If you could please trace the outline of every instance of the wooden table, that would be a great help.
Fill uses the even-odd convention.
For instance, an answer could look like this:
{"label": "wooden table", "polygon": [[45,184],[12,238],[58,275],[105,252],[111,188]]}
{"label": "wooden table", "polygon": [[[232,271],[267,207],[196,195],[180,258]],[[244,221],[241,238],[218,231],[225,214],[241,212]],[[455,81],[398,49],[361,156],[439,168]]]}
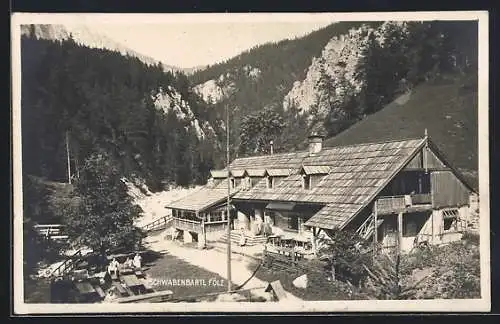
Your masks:
{"label": "wooden table", "polygon": [[121,278],[125,285],[129,287],[144,286],[143,282],[137,278],[138,277],[134,274],[130,275],[127,275],[121,276]]}

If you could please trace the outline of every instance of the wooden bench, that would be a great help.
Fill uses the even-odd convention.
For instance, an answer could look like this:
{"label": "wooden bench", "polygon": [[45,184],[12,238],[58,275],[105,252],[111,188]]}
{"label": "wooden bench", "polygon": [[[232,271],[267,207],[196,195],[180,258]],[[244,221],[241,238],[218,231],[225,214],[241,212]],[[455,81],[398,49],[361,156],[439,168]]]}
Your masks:
{"label": "wooden bench", "polygon": [[133,274],[135,273],[134,269],[130,268],[123,268],[120,270],[120,274],[123,275],[128,275]]}
{"label": "wooden bench", "polygon": [[169,300],[172,298],[173,292],[169,290],[164,290],[166,291],[161,291],[150,293],[133,296],[125,297],[115,300],[119,303],[126,303],[149,302],[161,302]]}
{"label": "wooden bench", "polygon": [[143,273],[142,269],[135,269],[135,272],[134,272],[137,277],[144,277],[144,273]]}

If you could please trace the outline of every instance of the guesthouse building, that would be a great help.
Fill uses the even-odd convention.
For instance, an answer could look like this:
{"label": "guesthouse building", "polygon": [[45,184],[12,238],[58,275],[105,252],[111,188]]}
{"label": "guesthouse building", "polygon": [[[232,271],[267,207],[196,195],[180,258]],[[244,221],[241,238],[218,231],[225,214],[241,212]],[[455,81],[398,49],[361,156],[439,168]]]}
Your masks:
{"label": "guesthouse building", "polygon": [[186,234],[188,238],[202,235],[214,238],[223,234],[227,227],[226,202],[229,191],[231,206],[231,228],[255,236],[263,235],[301,247],[314,255],[320,238],[328,238],[334,230],[344,230],[355,231],[367,240],[376,241],[385,249],[396,249],[402,252],[408,252],[419,244],[442,244],[458,240],[469,225],[469,197],[475,191],[439,150],[429,137],[336,147],[322,148],[322,136],[315,134],[309,137],[309,148],[305,151],[234,159],[228,170],[215,170],[206,187],[194,194],[168,205],[173,214],[175,227]]}

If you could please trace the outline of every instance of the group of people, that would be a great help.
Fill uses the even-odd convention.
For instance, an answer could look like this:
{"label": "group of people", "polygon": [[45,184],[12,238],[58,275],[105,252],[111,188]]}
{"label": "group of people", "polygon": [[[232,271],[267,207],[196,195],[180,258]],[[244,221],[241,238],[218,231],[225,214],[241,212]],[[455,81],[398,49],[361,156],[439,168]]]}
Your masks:
{"label": "group of people", "polygon": [[[126,260],[123,264],[121,268],[136,269],[142,269],[142,257],[137,253],[132,260],[128,256]],[[117,258],[113,258],[113,259],[108,266],[107,271],[110,275],[114,274],[117,275],[119,274],[120,264],[116,259]]]}

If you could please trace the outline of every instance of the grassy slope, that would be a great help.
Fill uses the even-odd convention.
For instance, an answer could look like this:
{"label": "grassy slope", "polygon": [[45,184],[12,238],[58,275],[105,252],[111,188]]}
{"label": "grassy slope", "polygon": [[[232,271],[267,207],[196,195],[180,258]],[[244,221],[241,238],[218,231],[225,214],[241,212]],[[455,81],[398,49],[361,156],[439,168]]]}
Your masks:
{"label": "grassy slope", "polygon": [[449,78],[444,80],[429,82],[419,86],[414,89],[406,102],[403,97],[393,102],[378,112],[367,117],[336,136],[325,141],[325,146],[346,145],[367,142],[374,142],[415,137],[423,137],[426,128],[431,139],[447,157],[450,162],[464,173],[473,184],[477,183],[478,155],[478,104],[477,85],[473,76]]}

